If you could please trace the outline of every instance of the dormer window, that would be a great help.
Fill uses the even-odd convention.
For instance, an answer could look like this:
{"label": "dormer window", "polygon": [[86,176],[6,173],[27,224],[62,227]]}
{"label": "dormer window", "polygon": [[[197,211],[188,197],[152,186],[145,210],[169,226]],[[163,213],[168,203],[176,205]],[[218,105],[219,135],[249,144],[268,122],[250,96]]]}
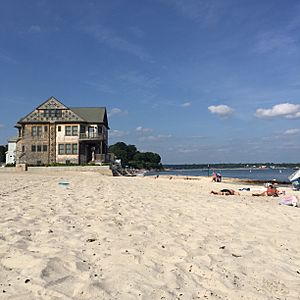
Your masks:
{"label": "dormer window", "polygon": [[44,117],[48,118],[49,117],[53,118],[54,117],[58,118],[61,117],[62,117],[62,110],[56,109],[45,109],[44,112]]}

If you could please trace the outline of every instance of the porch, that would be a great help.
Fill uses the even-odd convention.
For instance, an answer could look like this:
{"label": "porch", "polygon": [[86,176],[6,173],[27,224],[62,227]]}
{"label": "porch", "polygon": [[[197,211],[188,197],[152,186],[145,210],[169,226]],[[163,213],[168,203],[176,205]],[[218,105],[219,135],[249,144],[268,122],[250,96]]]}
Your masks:
{"label": "porch", "polygon": [[79,163],[80,165],[92,163],[102,163],[108,161],[107,152],[107,147],[106,143],[102,140],[98,141],[99,140],[88,139],[83,141],[81,139],[79,142]]}

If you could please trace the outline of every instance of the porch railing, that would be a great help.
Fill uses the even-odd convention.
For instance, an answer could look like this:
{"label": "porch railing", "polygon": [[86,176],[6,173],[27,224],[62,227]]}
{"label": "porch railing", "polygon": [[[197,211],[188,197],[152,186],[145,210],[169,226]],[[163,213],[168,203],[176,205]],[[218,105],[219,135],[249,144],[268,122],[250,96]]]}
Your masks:
{"label": "porch railing", "polygon": [[104,134],[94,133],[80,133],[79,135],[79,139],[92,140],[104,140],[105,137]]}

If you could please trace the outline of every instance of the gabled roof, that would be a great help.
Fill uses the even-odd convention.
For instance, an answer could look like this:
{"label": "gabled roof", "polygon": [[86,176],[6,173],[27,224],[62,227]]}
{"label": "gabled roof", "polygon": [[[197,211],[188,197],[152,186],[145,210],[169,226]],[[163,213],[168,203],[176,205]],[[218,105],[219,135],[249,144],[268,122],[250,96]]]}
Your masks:
{"label": "gabled roof", "polygon": [[52,96],[49,98],[36,108],[37,109],[68,109],[65,105],[53,96]]}
{"label": "gabled roof", "polygon": [[106,111],[105,107],[69,107],[71,108],[68,108],[80,117],[85,121],[91,123],[105,123],[107,122],[106,117]]}
{"label": "gabled roof", "polygon": [[24,117],[19,120],[17,126],[22,123],[43,122],[48,122],[48,119],[40,115],[40,111],[46,109],[50,109],[63,110],[63,114],[61,118],[53,121],[81,122],[94,123],[103,123],[108,129],[108,122],[106,108],[104,107],[67,107],[62,103],[54,97],[52,96],[40,105],[33,111]]}

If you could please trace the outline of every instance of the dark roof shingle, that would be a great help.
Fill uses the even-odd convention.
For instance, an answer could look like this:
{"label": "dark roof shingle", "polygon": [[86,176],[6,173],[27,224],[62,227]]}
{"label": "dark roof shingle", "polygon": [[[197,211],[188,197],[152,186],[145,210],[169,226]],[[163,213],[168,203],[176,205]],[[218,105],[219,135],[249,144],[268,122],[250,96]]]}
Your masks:
{"label": "dark roof shingle", "polygon": [[106,109],[103,107],[70,107],[68,108],[80,117],[87,122],[92,123],[107,123],[106,116]]}

